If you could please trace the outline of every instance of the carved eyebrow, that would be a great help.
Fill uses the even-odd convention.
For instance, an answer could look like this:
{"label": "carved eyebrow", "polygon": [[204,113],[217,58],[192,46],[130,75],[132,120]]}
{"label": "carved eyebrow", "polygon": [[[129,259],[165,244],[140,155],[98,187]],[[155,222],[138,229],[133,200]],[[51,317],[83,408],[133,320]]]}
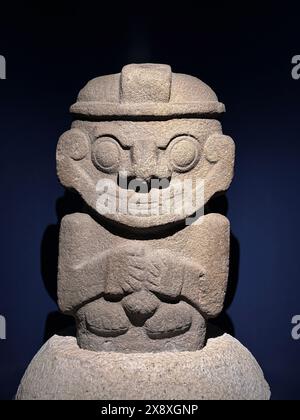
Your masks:
{"label": "carved eyebrow", "polygon": [[127,144],[124,144],[121,140],[120,138],[115,135],[108,132],[97,132],[99,133],[94,133],[94,137],[92,142],[94,143],[97,139],[101,139],[103,137],[108,137],[113,139],[118,143],[121,148],[125,150],[129,150],[130,148],[131,147]]}
{"label": "carved eyebrow", "polygon": [[157,147],[160,149],[165,150],[169,146],[172,141],[180,137],[189,137],[198,141],[197,137],[191,134],[188,134],[184,132],[183,132],[179,134],[178,133],[171,137],[172,138],[167,140],[166,142],[164,139],[162,144],[157,144]]}

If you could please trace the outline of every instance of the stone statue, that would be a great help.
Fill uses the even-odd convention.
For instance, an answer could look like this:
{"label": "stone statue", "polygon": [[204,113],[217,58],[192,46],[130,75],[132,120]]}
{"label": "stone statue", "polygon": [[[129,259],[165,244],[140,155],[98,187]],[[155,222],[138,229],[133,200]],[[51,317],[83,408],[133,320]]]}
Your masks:
{"label": "stone statue", "polygon": [[[105,76],[94,79],[80,92],[77,103],[70,108],[76,117],[71,130],[63,134],[59,142],[57,152],[58,175],[63,185],[76,190],[90,207],[90,214],[75,214],[64,217],[61,228],[58,292],[60,309],[64,312],[75,316],[78,328],[78,344],[83,348],[99,351],[139,352],[173,350],[198,350],[204,346],[207,318],[217,316],[222,308],[227,282],[229,250],[229,224],[226,218],[216,214],[203,216],[203,222],[196,226],[183,226],[182,221],[191,215],[184,212],[164,211],[160,207],[156,215],[151,213],[151,182],[166,181],[166,187],[158,190],[157,203],[172,186],[172,181],[204,179],[205,203],[216,193],[227,189],[232,179],[234,159],[234,144],[231,138],[223,135],[220,123],[216,119],[224,107],[210,88],[195,77],[172,73],[168,65],[126,65],[120,75]],[[128,206],[97,217],[97,184],[104,176],[116,183],[113,193],[120,194],[120,173],[124,173],[141,191],[127,190],[125,199],[134,201],[132,195],[142,195],[149,208],[148,214],[131,214]]]}
{"label": "stone statue", "polygon": [[[122,358],[122,369],[129,369],[134,359],[138,365],[143,357],[143,367],[152,362],[159,370],[170,362],[170,357],[180,358],[181,362],[174,365],[186,373],[191,367],[192,383],[199,381],[199,359],[211,377],[216,355],[209,356],[212,341],[206,342],[206,322],[221,312],[227,287],[230,231],[229,221],[221,214],[205,214],[205,206],[213,196],[228,189],[233,176],[235,146],[231,138],[224,135],[218,118],[225,110],[213,91],[204,83],[195,77],[173,73],[168,65],[148,64],[132,64],[124,67],[120,74],[99,77],[89,82],[80,92],[77,101],[71,108],[74,119],[71,129],[61,136],[57,149],[57,168],[59,179],[65,187],[77,191],[87,205],[87,212],[66,215],[61,222],[58,282],[58,298],[60,310],[75,317],[77,328],[77,342],[65,341],[55,344],[53,336],[45,353],[65,349],[60,356],[68,368],[68,375],[82,384],[81,369],[71,369],[65,356],[69,353],[90,364],[90,370],[102,369],[99,375],[107,378],[103,371],[105,363],[117,365]],[[254,398],[269,398],[269,391],[257,363],[247,360],[256,372],[247,383],[249,395]],[[114,385],[101,384],[101,398],[128,397],[128,384],[117,385],[123,378],[116,379]],[[195,385],[194,398],[223,396],[223,385],[207,386],[207,395],[202,384]],[[185,392],[183,385],[176,392],[167,384],[163,395],[157,389],[152,397],[184,398]],[[33,370],[23,380],[18,393],[19,399],[42,391],[24,390]],[[223,337],[214,340],[229,340],[232,347],[241,346],[235,339]],[[223,341],[218,342],[225,365],[226,353]],[[257,394],[253,394],[250,382],[258,381]],[[98,389],[100,379],[94,379],[92,389]],[[82,398],[78,390],[70,396]],[[114,387],[124,387],[122,392],[115,392]],[[149,387],[155,387],[152,374]],[[45,394],[52,395],[49,385]],[[129,398],[139,397],[133,392]],[[95,396],[92,390],[89,397]]]}

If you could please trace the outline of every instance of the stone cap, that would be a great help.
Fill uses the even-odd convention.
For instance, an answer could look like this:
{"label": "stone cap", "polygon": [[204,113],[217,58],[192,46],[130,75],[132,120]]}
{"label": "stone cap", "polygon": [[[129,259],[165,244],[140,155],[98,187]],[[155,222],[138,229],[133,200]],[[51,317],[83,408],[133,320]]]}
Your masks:
{"label": "stone cap", "polygon": [[71,106],[70,112],[79,116],[97,118],[101,119],[105,117],[167,117],[190,116],[208,116],[223,113],[226,107],[219,101],[213,90],[203,82],[195,77],[183,74],[172,73],[171,66],[160,64],[131,64],[123,67],[121,73],[98,77],[90,81],[80,92],[76,103]]}

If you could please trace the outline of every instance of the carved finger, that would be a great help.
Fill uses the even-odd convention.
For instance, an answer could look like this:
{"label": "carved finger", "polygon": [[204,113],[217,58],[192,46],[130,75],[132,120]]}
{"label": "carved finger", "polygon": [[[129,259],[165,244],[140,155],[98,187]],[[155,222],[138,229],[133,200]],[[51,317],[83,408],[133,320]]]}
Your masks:
{"label": "carved finger", "polygon": [[140,282],[135,279],[131,277],[126,280],[126,284],[128,288],[130,293],[134,292],[139,291],[142,289],[142,285],[141,282]]}
{"label": "carved finger", "polygon": [[151,265],[150,263],[148,269],[150,273],[150,274],[154,276],[154,277],[158,277],[159,276],[161,271],[159,267],[155,264],[151,263]]}
{"label": "carved finger", "polygon": [[143,281],[145,277],[145,273],[144,271],[134,267],[130,267],[129,266],[128,271],[129,276],[133,278],[134,279],[139,282]]}

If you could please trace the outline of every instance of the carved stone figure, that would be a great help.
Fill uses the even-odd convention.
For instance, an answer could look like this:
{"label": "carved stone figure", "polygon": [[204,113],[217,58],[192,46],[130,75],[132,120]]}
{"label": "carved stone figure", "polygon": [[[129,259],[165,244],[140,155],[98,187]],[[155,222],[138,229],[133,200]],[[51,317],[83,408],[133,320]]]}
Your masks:
{"label": "carved stone figure", "polygon": [[[59,178],[65,187],[75,189],[90,207],[90,214],[75,214],[64,217],[61,228],[58,291],[60,309],[65,313],[74,315],[77,321],[79,347],[99,351],[140,352],[198,350],[204,346],[207,318],[217,316],[222,309],[227,284],[229,249],[229,224],[226,218],[217,214],[206,215],[197,225],[185,226],[189,209],[178,211],[163,208],[164,195],[171,192],[174,182],[203,179],[204,204],[216,193],[227,189],[232,179],[234,159],[234,144],[231,138],[222,134],[221,126],[216,118],[225,109],[212,90],[200,80],[190,76],[172,73],[168,65],[133,65],[124,66],[120,74],[96,78],[87,84],[70,110],[76,115],[71,130],[61,136],[57,150],[57,165]],[[97,207],[99,196],[99,184],[104,178],[115,184],[111,195],[118,197],[123,193],[125,199],[109,213],[99,214]],[[143,199],[143,214],[130,212],[129,203]],[[156,211],[153,215],[153,185],[156,181]],[[122,187],[121,183],[124,172],[130,181]],[[134,184],[135,190],[127,187]],[[165,188],[158,189],[165,182]]]}
{"label": "carved stone figure", "polygon": [[222,133],[219,117],[225,109],[211,89],[196,77],[173,73],[168,65],[148,64],[126,65],[119,74],[99,77],[89,82],[80,92],[77,101],[70,109],[74,117],[71,129],[62,135],[57,145],[57,172],[62,185],[79,193],[86,205],[86,212],[66,215],[61,222],[58,279],[58,299],[60,310],[76,318],[77,338],[53,336],[42,348],[30,364],[18,389],[17,399],[270,399],[270,390],[255,359],[237,340],[227,335],[206,339],[207,320],[217,316],[222,310],[227,286],[230,230],[229,221],[222,215],[205,213],[206,204],[217,194],[227,191],[233,176],[235,146],[232,139]]}

